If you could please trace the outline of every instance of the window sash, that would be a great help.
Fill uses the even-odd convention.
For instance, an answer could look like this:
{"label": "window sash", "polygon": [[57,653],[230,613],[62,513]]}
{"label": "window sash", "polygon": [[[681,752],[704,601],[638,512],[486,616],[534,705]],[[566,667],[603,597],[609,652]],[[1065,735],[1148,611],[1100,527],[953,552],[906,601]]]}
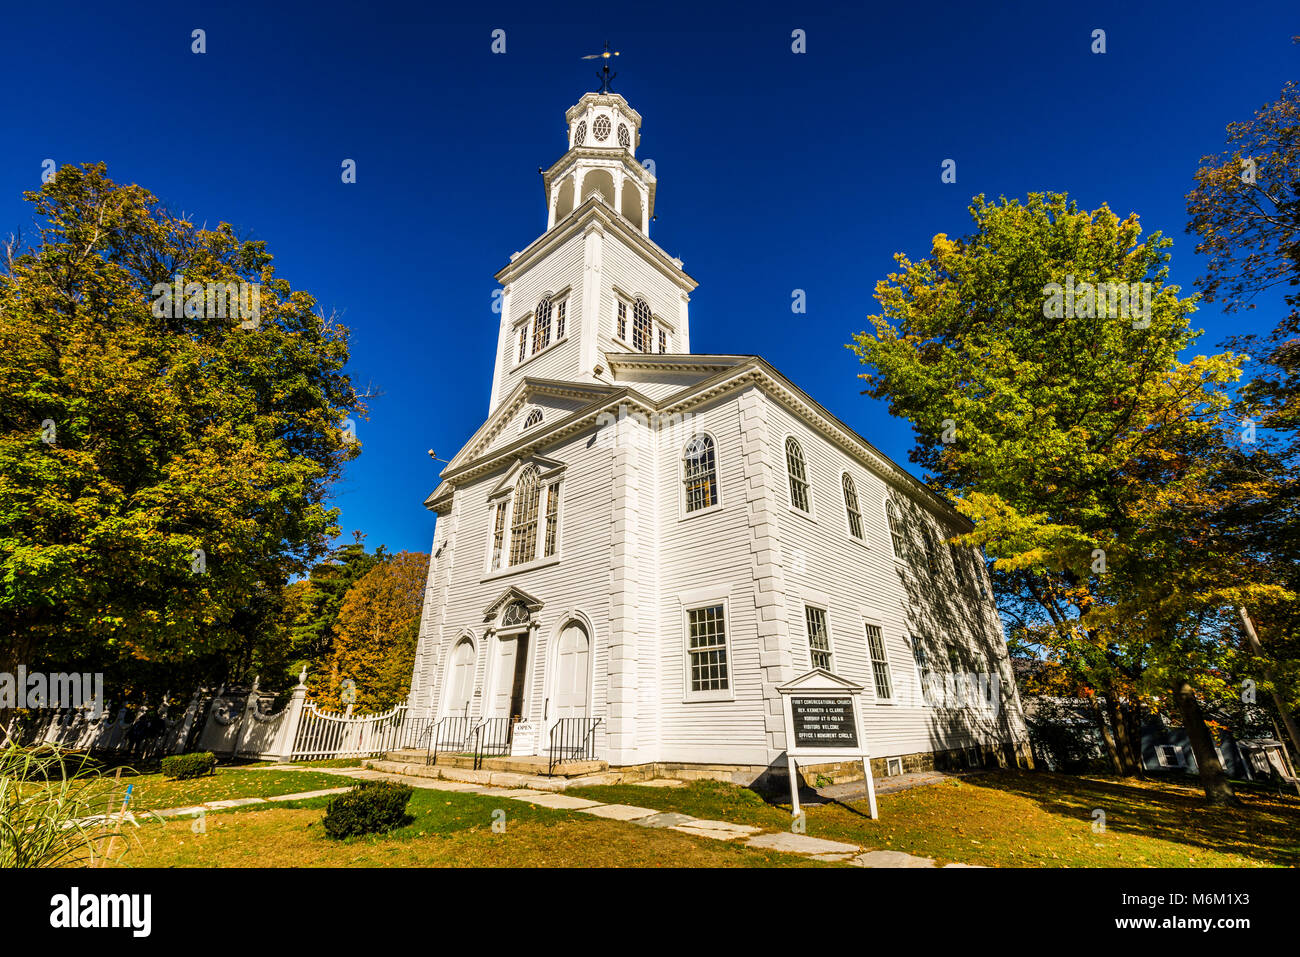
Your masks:
{"label": "window sash", "polygon": [[510,565],[519,565],[534,560],[537,550],[538,512],[540,489],[535,468],[530,467],[521,474],[514,491],[513,518],[511,528]]}
{"label": "window sash", "polygon": [[648,304],[643,300],[638,299],[635,303],[633,309],[633,334],[632,345],[635,350],[641,352],[649,352],[651,338],[653,331],[653,318]]}
{"label": "window sash", "polygon": [[552,306],[550,300],[544,299],[539,302],[535,315],[533,326],[533,338],[532,351],[534,355],[548,346],[550,342],[552,323]]}
{"label": "window sash", "polygon": [[556,482],[549,485],[547,491],[546,522],[544,549],[544,556],[548,557],[554,555],[556,551],[558,532],[558,515],[560,488],[560,484]]}
{"label": "window sash", "polygon": [[809,644],[812,667],[832,671],[832,658],[827,625],[827,614],[824,609],[813,606],[805,606],[805,622]]}
{"label": "window sash", "polygon": [[685,501],[685,511],[689,513],[716,505],[718,501],[715,449],[712,440],[705,436],[688,444],[686,453],[683,457],[683,478]]}
{"label": "window sash", "polygon": [[717,604],[687,610],[689,682],[691,692],[729,691],[729,681],[726,640],[725,605]]}
{"label": "window sash", "polygon": [[888,700],[893,698],[892,684],[887,655],[885,650],[882,630],[879,626],[868,623],[866,627],[867,644],[871,660],[875,691],[877,699]]}
{"label": "window sash", "polygon": [[851,536],[860,540],[864,538],[863,531],[862,518],[854,481],[851,476],[845,473],[842,482],[849,529]]}
{"label": "window sash", "polygon": [[556,306],[556,314],[555,337],[558,342],[565,337],[566,325],[567,298],[560,301]]}
{"label": "window sash", "polygon": [[502,566],[505,536],[505,516],[507,507],[505,502],[500,502],[495,507],[495,514],[491,556],[490,561],[490,570],[494,571],[499,570]]}
{"label": "window sash", "polygon": [[884,503],[895,557],[901,560],[906,560],[906,540],[903,534],[902,526],[897,514],[897,510],[892,500],[887,498]]}
{"label": "window sash", "polygon": [[627,342],[627,319],[626,315],[627,307],[625,301],[619,300],[617,303],[617,338]]}
{"label": "window sash", "polygon": [[786,441],[786,456],[789,481],[791,505],[800,511],[809,512],[808,485],[802,451],[796,440],[792,438]]}

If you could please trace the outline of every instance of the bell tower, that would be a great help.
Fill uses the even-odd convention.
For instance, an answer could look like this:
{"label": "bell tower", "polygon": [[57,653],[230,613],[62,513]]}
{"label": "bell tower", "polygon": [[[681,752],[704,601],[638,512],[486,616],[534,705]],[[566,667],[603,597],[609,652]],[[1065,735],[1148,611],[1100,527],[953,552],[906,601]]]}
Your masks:
{"label": "bell tower", "polygon": [[655,209],[656,177],[638,157],[642,117],[621,95],[606,91],[586,93],[565,113],[568,149],[541,177],[547,212],[545,230],[494,276],[502,287],[500,324],[490,412],[526,378],[610,383],[606,354],[613,352],[689,353],[688,301],[697,283],[682,269],[682,263],[649,239],[649,225]]}
{"label": "bell tower", "polygon": [[566,112],[570,150],[543,175],[548,205],[547,230],[563,220],[593,194],[599,195],[607,206],[619,213],[645,236],[649,236],[649,223],[654,211],[656,178],[635,158],[640,139],[641,116],[617,93],[588,93]]}

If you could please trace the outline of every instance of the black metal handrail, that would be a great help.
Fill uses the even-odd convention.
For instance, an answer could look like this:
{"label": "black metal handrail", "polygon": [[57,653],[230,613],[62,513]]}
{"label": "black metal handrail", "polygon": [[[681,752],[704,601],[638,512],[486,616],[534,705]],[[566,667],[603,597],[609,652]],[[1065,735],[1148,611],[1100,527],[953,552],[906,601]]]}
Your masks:
{"label": "black metal handrail", "polygon": [[427,767],[436,764],[437,755],[448,750],[463,751],[472,732],[469,716],[446,716],[435,722],[427,731],[425,745]]}
{"label": "black metal handrail", "polygon": [[566,762],[594,760],[594,733],[603,719],[599,718],[564,718],[557,720],[550,730],[548,776],[554,774],[556,767]]}
{"label": "black metal handrail", "polygon": [[472,731],[474,760],[473,767],[475,771],[481,769],[484,757],[509,755],[512,740],[514,720],[508,718],[489,718],[479,723]]}

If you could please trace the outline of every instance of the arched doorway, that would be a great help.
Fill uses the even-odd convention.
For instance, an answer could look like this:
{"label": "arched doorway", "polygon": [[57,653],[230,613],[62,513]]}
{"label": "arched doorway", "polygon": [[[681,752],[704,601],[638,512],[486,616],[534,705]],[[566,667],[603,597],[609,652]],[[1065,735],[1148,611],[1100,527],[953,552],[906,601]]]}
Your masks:
{"label": "arched doorway", "polygon": [[557,644],[555,674],[553,689],[553,707],[551,715],[553,720],[587,717],[590,679],[590,640],[586,629],[580,621],[570,620],[562,630]]}
{"label": "arched doorway", "polygon": [[463,638],[455,647],[451,656],[448,678],[448,692],[445,700],[447,714],[451,716],[467,716],[473,691],[475,651],[472,641],[468,638]]}

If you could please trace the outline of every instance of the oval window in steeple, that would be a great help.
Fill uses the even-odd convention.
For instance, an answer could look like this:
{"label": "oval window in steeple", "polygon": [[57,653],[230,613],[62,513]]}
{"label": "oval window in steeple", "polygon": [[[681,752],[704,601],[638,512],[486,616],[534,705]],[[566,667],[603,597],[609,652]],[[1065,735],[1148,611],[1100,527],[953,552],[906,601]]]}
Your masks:
{"label": "oval window in steeple", "polygon": [[586,122],[584,120],[579,122],[576,128],[574,142],[576,147],[584,144],[587,130]]}
{"label": "oval window in steeple", "polygon": [[611,131],[611,122],[607,116],[602,115],[597,117],[593,123],[593,135],[598,142],[604,142],[608,137]]}
{"label": "oval window in steeple", "polygon": [[621,146],[626,149],[630,149],[631,145],[630,134],[625,124],[620,124],[618,128],[618,141]]}

